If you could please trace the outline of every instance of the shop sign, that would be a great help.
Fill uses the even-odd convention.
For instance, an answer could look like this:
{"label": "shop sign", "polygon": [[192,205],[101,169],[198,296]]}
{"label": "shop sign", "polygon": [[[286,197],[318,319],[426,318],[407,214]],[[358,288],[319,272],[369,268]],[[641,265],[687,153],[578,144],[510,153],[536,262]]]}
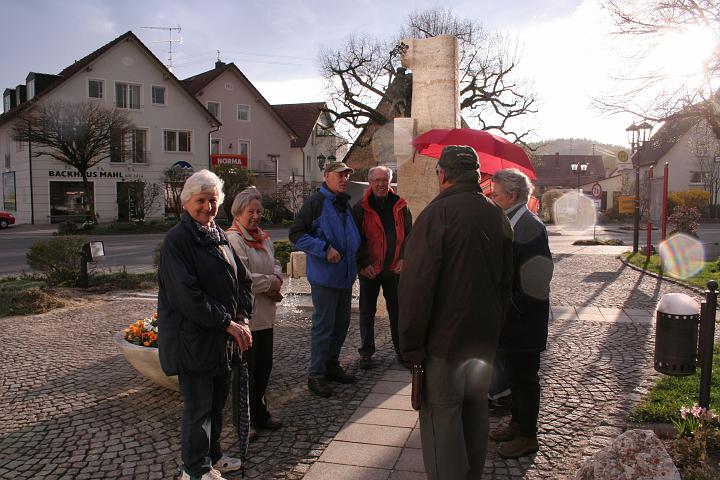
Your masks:
{"label": "shop sign", "polygon": [[[79,171],[75,170],[48,170],[48,177],[59,178],[83,178]],[[117,178],[121,179],[124,178],[122,172],[118,171],[87,171],[87,178]]]}

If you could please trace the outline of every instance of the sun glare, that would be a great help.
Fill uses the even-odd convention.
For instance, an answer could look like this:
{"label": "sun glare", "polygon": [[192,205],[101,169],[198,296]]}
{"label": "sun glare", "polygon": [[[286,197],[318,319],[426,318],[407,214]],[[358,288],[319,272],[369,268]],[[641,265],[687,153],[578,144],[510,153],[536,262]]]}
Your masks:
{"label": "sun glare", "polygon": [[718,37],[708,27],[697,27],[680,32],[669,32],[663,37],[655,48],[652,56],[657,65],[662,65],[663,70],[672,76],[685,77],[693,77],[702,73],[705,61],[709,59],[713,52],[718,46]]}

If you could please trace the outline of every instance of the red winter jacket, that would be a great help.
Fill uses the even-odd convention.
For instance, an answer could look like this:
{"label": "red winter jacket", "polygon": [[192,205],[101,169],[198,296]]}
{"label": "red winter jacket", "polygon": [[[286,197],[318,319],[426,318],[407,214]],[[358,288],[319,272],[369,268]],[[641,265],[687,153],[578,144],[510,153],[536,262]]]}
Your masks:
{"label": "red winter jacket", "polygon": [[[380,217],[368,202],[372,191],[369,187],[365,194],[355,207],[355,217],[363,239],[361,250],[365,250],[364,255],[359,255],[359,262],[363,263],[363,256],[367,265],[359,265],[363,267],[371,264],[377,273],[382,271],[386,253],[387,245],[385,231]],[[398,260],[402,259],[402,252],[407,233],[410,229],[412,220],[408,210],[406,201],[398,196],[393,208],[393,214],[396,240],[394,256],[389,268],[395,270]],[[388,195],[397,196],[391,188]]]}

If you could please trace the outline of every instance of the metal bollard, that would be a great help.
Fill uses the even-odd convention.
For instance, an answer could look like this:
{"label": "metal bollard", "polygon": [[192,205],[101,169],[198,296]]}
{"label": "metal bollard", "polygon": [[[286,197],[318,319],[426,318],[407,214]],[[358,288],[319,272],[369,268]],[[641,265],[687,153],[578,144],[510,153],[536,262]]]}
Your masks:
{"label": "metal bollard", "polygon": [[709,408],[710,404],[710,394],[712,367],[714,348],[715,321],[716,317],[718,290],[718,282],[711,280],[707,282],[706,298],[701,318],[701,329],[702,335],[701,342],[701,373],[699,399],[698,405],[705,408]]}

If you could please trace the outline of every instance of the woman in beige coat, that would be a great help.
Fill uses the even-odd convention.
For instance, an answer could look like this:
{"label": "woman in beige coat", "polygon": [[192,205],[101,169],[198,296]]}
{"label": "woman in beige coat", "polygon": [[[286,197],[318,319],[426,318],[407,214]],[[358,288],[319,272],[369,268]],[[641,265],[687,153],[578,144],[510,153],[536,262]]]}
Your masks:
{"label": "woman in beige coat", "polygon": [[[282,281],[280,264],[274,257],[274,249],[270,236],[259,227],[262,215],[261,195],[256,188],[250,187],[238,194],[234,200],[231,211],[234,218],[232,226],[227,230],[227,236],[231,246],[252,277],[253,311],[250,321],[250,327],[253,337],[253,345],[247,352],[249,379],[250,424],[256,429],[276,430],[282,427],[282,422],[270,414],[265,397],[265,393],[272,368],[273,352],[273,327],[276,314],[276,303],[282,299],[280,292]],[[256,435],[251,430],[251,438]]]}

